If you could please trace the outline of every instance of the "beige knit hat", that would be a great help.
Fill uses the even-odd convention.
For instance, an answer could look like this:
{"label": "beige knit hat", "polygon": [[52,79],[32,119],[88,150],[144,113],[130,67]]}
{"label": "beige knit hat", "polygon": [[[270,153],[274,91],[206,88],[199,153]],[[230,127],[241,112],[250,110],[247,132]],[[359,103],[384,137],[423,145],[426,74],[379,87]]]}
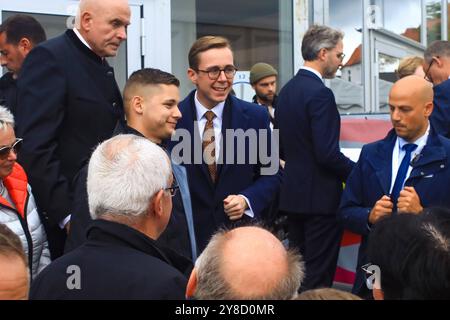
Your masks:
{"label": "beige knit hat", "polygon": [[269,76],[278,76],[278,72],[270,65],[266,63],[257,63],[251,68],[250,73],[250,84],[254,84],[261,80],[261,79],[265,78]]}

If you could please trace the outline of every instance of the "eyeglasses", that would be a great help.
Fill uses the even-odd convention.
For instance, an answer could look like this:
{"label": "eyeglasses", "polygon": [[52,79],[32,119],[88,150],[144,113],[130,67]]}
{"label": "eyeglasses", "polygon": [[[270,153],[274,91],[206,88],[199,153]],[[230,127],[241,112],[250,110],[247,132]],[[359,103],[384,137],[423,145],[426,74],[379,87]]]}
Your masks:
{"label": "eyeglasses", "polygon": [[424,79],[432,83],[433,82],[432,79],[431,74],[430,76],[429,72],[432,66],[435,61],[436,58],[440,58],[438,57],[433,57],[432,60],[429,65],[425,73]]}
{"label": "eyeglasses", "polygon": [[23,141],[24,140],[20,138],[16,138],[15,142],[10,146],[4,146],[0,148],[0,158],[1,160],[5,160],[9,155],[12,150],[16,155],[17,155],[20,150]]}
{"label": "eyeglasses", "polygon": [[175,184],[170,187],[164,189],[164,191],[169,191],[169,192],[172,198],[173,197],[175,196],[177,191],[179,188],[180,187],[176,184]]}
{"label": "eyeglasses", "polygon": [[223,71],[227,79],[232,79],[236,73],[237,69],[236,67],[232,66],[227,66],[223,69],[218,68],[220,67],[213,67],[207,70],[203,70],[197,69],[197,71],[203,72],[208,74],[208,77],[212,80],[217,80],[220,76],[221,72]]}
{"label": "eyeglasses", "polygon": [[343,60],[345,57],[346,56],[345,53],[339,53],[341,54],[337,54],[336,57],[341,60]]}

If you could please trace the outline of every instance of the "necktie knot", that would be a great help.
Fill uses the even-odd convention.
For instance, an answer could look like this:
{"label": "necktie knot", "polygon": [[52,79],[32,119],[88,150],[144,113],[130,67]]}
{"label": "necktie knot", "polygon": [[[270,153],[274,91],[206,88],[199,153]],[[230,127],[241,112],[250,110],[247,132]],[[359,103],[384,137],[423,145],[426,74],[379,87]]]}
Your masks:
{"label": "necktie knot", "polygon": [[410,154],[411,153],[417,148],[417,145],[415,144],[409,143],[411,144],[405,144],[402,148],[405,152]]}
{"label": "necktie knot", "polygon": [[205,116],[208,122],[211,122],[216,116],[214,112],[212,111],[207,111],[205,114]]}

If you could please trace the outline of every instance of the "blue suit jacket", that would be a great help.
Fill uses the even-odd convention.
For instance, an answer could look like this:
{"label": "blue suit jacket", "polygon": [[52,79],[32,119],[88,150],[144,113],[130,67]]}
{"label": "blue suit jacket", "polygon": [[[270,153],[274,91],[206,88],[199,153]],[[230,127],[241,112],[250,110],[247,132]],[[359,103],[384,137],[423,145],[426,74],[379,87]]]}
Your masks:
{"label": "blue suit jacket", "polygon": [[[347,181],[340,207],[339,216],[345,228],[355,233],[362,235],[362,242],[359,250],[356,280],[354,286],[354,292],[358,293],[364,284],[364,278],[360,266],[367,263],[366,255],[367,241],[370,230],[368,223],[369,214],[374,205],[382,196],[390,193],[392,170],[392,153],[397,137],[394,130],[391,130],[385,139],[364,146],[359,160]],[[420,197],[421,203],[424,208],[435,206],[450,207],[450,158],[450,140],[437,134],[431,128],[427,143],[417,161],[412,164],[413,168],[409,177],[405,182],[405,186],[413,186]]]}
{"label": "blue suit jacket", "polygon": [[450,139],[450,80],[448,80],[434,87],[434,109],[430,118],[430,121],[433,127],[436,131],[436,133],[440,134]]}
{"label": "blue suit jacket", "polygon": [[[245,150],[237,150],[236,137],[234,141],[234,150],[227,150],[226,135],[223,135],[225,140],[222,146],[224,157],[232,151],[234,152],[234,162],[225,161],[222,165],[218,164],[217,170],[218,178],[215,185],[211,179],[206,165],[202,160],[202,164],[194,164],[195,151],[201,151],[201,139],[197,127],[194,123],[197,119],[194,100],[195,91],[193,91],[179,105],[182,116],[177,125],[177,132],[184,128],[189,132],[191,139],[187,142],[192,151],[189,163],[182,163],[187,171],[191,197],[198,254],[203,250],[213,233],[222,226],[230,227],[235,226],[224,212],[223,201],[230,194],[241,194],[249,199],[256,219],[264,215],[264,210],[268,208],[279,189],[281,181],[281,174],[278,163],[275,175],[261,175],[260,170],[263,166],[260,156],[254,165],[249,160],[248,154],[250,149],[247,140],[245,144]],[[241,129],[245,131],[249,129],[265,129],[266,135],[270,137],[271,133],[268,113],[262,108],[253,104],[245,102],[230,95],[227,99],[225,104],[222,122],[222,132],[226,133],[226,129]],[[246,154],[245,164],[237,164],[238,151],[239,155]],[[172,151],[179,142],[171,141],[168,146]],[[266,146],[270,150],[271,142],[268,138]],[[258,136],[258,151],[262,142]],[[249,220],[244,216],[240,223]],[[200,143],[195,143],[195,139]]]}
{"label": "blue suit jacket", "polygon": [[313,214],[336,214],[342,191],[342,183],[350,173],[354,163],[342,154],[339,149],[340,123],[340,118],[333,93],[316,75],[309,71],[301,69],[283,88],[280,93],[275,117],[279,127],[281,147],[286,164],[284,180],[281,187],[280,200],[280,209],[284,211]]}

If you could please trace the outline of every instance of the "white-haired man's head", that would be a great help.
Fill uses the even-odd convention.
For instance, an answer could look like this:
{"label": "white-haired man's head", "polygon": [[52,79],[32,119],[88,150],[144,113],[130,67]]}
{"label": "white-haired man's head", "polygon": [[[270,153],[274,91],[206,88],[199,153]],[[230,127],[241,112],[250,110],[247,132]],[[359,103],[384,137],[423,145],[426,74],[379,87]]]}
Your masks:
{"label": "white-haired man's head", "polygon": [[158,226],[153,225],[152,238],[157,238],[166,226],[170,216],[172,205],[170,192],[167,190],[173,182],[170,160],[164,150],[157,145],[146,139],[135,135],[118,135],[100,144],[93,153],[89,163],[87,185],[89,209],[93,219],[102,219],[111,220],[127,224],[142,229],[142,221],[148,218],[158,218]]}

